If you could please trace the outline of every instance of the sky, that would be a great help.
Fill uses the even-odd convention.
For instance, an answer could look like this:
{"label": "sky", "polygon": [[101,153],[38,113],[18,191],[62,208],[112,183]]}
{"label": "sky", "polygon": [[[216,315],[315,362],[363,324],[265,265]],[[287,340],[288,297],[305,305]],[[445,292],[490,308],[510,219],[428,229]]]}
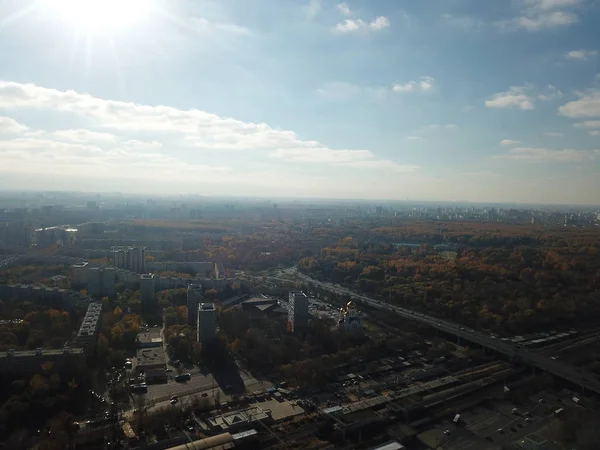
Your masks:
{"label": "sky", "polygon": [[450,201],[600,204],[600,11],[600,0],[349,0],[345,2],[317,0],[0,0],[0,189],[105,191],[130,193],[343,198]]}

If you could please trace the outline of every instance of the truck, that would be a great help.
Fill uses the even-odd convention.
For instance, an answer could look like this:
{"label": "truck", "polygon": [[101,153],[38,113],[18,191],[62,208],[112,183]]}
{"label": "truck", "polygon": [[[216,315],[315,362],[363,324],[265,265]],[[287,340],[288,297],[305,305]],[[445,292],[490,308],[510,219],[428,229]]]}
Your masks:
{"label": "truck", "polygon": [[191,378],[191,374],[189,373],[186,373],[175,376],[174,378],[176,382],[182,382],[189,381]]}
{"label": "truck", "polygon": [[142,383],[138,384],[134,384],[130,386],[131,391],[134,393],[147,393],[147,384],[145,383]]}

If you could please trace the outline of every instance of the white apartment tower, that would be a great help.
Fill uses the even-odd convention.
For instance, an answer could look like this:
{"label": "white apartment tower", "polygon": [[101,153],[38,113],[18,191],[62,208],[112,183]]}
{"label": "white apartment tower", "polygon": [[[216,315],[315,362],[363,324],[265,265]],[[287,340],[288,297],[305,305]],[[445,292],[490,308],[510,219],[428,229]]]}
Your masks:
{"label": "white apartment tower", "polygon": [[306,330],[308,326],[309,310],[309,300],[305,293],[298,291],[293,291],[289,293],[288,308],[288,331],[293,332],[302,331]]}
{"label": "white apartment tower", "polygon": [[149,274],[144,274],[140,276],[140,297],[143,307],[152,306],[155,302],[156,296],[156,292],[155,275],[151,273]]}
{"label": "white apartment tower", "polygon": [[198,306],[197,315],[197,342],[204,343],[211,341],[216,337],[217,321],[217,316],[214,303],[202,303]]}
{"label": "white apartment tower", "polygon": [[198,284],[189,284],[187,291],[187,297],[188,319],[188,324],[191,326],[197,326],[197,315],[198,307],[202,302],[203,296],[203,292],[202,285]]}

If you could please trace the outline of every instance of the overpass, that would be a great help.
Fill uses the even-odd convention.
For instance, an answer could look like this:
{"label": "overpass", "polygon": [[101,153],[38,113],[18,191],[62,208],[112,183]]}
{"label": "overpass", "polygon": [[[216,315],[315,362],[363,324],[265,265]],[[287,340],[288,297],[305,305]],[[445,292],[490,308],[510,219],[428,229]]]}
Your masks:
{"label": "overpass", "polygon": [[570,382],[586,390],[600,394],[600,382],[594,374],[556,360],[551,359],[544,355],[532,352],[508,342],[503,341],[489,334],[441,319],[390,304],[364,296],[330,283],[320,282],[297,272],[296,273],[301,279],[320,288],[341,295],[346,295],[358,302],[380,310],[386,310],[409,320],[423,324],[507,356],[510,361],[515,361],[538,368],[560,378]]}

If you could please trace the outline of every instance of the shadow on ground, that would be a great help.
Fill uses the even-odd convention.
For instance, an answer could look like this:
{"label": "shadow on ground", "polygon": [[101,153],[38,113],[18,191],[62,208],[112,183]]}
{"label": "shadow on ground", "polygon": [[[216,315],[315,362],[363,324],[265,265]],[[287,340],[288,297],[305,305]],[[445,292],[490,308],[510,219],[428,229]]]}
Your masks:
{"label": "shadow on ground", "polygon": [[233,357],[228,351],[221,341],[218,340],[210,344],[203,345],[203,360],[209,372],[212,373],[219,387],[228,395],[243,395],[245,392],[245,386],[238,367]]}

